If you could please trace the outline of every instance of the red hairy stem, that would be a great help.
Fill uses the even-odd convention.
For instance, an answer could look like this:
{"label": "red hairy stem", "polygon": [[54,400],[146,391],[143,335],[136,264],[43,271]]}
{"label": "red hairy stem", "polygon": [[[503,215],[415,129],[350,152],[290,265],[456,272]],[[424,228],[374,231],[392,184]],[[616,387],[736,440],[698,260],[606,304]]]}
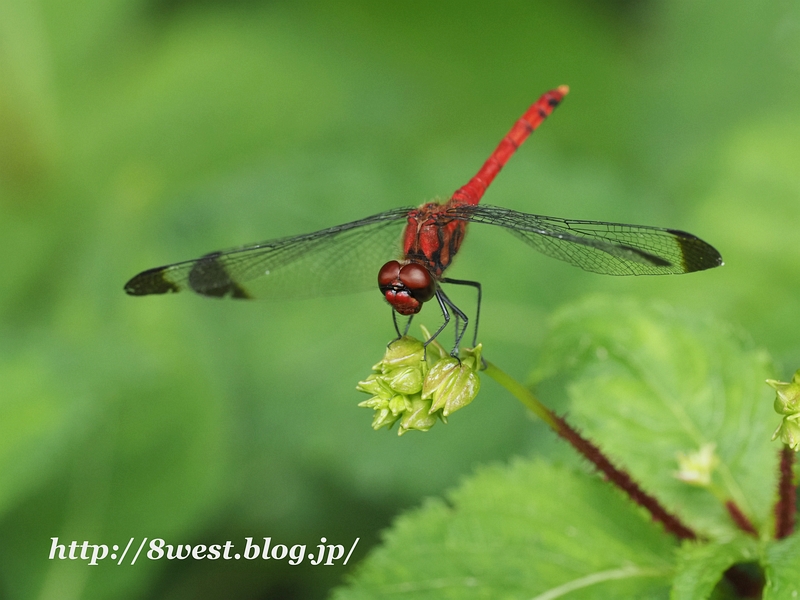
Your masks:
{"label": "red hairy stem", "polygon": [[725,506],[731,518],[739,529],[755,537],[758,537],[758,533],[750,520],[732,500],[726,500]]}
{"label": "red hairy stem", "polygon": [[555,89],[547,92],[540,97],[524,114],[514,125],[482,167],[470,181],[454,193],[450,200],[470,204],[478,204],[489,185],[519,147],[529,136],[551,113],[569,91],[568,86],[562,85]]}
{"label": "red hairy stem", "polygon": [[782,539],[792,534],[794,530],[796,517],[796,495],[797,491],[793,483],[793,466],[795,459],[795,454],[789,446],[784,445],[780,453],[780,473],[778,489],[778,498],[775,508],[776,525],[775,534],[775,539]]}
{"label": "red hairy stem", "polygon": [[676,516],[670,513],[661,505],[657,499],[641,489],[628,473],[614,466],[596,445],[583,437],[562,418],[552,414],[556,424],[556,432],[586,458],[611,482],[626,493],[631,500],[643,507],[649,512],[654,520],[661,523],[667,531],[682,540],[698,540],[697,534],[687,526]]}
{"label": "red hairy stem", "polygon": [[566,441],[597,468],[607,479],[627,494],[629,498],[647,510],[655,521],[661,522],[667,532],[671,533],[680,539],[697,540],[699,536],[680,521],[678,517],[670,513],[660,504],[656,498],[644,492],[628,473],[614,466],[596,445],[585,438],[563,418],[558,416],[550,409],[543,404],[524,386],[496,367],[493,363],[486,361],[484,372],[505,388],[537,416],[545,422],[552,430]]}

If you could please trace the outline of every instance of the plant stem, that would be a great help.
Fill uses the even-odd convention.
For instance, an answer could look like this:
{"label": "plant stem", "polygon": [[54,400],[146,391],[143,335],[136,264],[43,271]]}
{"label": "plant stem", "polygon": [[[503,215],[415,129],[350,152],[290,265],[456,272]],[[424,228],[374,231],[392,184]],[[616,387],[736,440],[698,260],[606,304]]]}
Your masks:
{"label": "plant stem", "polygon": [[776,524],[775,539],[781,539],[787,537],[793,533],[795,524],[796,512],[796,489],[793,484],[793,465],[795,458],[795,453],[788,445],[784,445],[780,453],[780,474],[778,490],[778,500],[775,507]]}
{"label": "plant stem", "polygon": [[661,522],[666,530],[680,539],[697,540],[698,536],[695,532],[681,522],[678,517],[670,513],[660,504],[656,498],[644,492],[628,473],[614,466],[596,445],[584,437],[561,417],[558,416],[543,404],[524,386],[486,360],[485,373],[496,381],[553,429],[553,431],[564,439],[589,461],[611,482],[626,493],[630,499],[646,509],[655,521]]}
{"label": "plant stem", "polygon": [[758,537],[758,533],[754,526],[747,516],[743,513],[736,503],[732,500],[727,500],[724,505],[732,519],[739,529],[755,537]]}
{"label": "plant stem", "polygon": [[529,389],[501,370],[492,363],[488,361],[484,361],[486,366],[484,372],[502,386],[521,402],[538,417],[558,433],[559,426],[558,419],[552,411],[539,401],[529,390]]}

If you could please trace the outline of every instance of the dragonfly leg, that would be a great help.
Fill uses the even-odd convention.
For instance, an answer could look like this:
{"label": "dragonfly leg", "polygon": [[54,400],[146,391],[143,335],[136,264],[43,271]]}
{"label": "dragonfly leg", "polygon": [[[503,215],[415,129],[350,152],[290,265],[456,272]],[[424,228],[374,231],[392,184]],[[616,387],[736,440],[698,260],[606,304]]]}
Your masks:
{"label": "dragonfly leg", "polygon": [[410,315],[407,321],[403,331],[403,336],[407,335],[411,325],[414,315]]}
{"label": "dragonfly leg", "polygon": [[392,310],[392,315],[393,323],[395,330],[397,334],[397,338],[392,341],[396,341],[399,340],[402,336],[397,321],[397,314],[393,307]]}
{"label": "dragonfly leg", "polygon": [[[448,306],[453,313],[454,313],[456,322],[455,344],[450,354],[454,357],[457,357],[460,342],[468,327],[469,320],[465,313],[456,306],[443,291],[438,290],[436,295],[444,312]],[[448,323],[446,321],[439,331]],[[463,321],[463,326],[460,326],[460,321]]]}
{"label": "dragonfly leg", "polygon": [[391,344],[399,340],[408,333],[414,315],[410,315],[401,333],[397,320],[397,313],[392,307],[392,315],[393,323],[395,330],[398,336],[390,342],[387,346],[391,346]]}
{"label": "dragonfly leg", "polygon": [[444,321],[441,325],[424,344],[425,348],[441,333],[448,324],[450,320],[450,314],[447,307],[452,305],[448,298],[446,302],[445,301],[446,297],[440,288],[436,290],[435,295],[440,307]]}
{"label": "dragonfly leg", "polygon": [[477,343],[479,320],[481,307],[482,295],[482,288],[480,283],[475,281],[446,278],[442,278],[441,281],[445,283],[470,286],[476,288],[477,292],[477,301],[474,328],[474,334],[472,346],[475,347]]}

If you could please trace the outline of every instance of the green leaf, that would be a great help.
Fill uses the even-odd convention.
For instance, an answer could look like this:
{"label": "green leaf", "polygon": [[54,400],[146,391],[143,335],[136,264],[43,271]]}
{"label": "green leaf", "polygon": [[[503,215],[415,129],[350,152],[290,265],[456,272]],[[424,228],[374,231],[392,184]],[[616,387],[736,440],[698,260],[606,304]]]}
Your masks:
{"label": "green leaf", "polygon": [[339,589],[334,596],[337,600],[401,596],[419,598],[534,598],[542,600],[567,596],[571,598],[667,598],[675,543],[641,512],[603,481],[563,467],[538,461],[518,461],[510,467],[486,467],[449,495],[449,503],[437,499],[428,501],[423,507],[400,518],[386,536],[385,543],[363,563],[348,589]]}
{"label": "green leaf", "polygon": [[[569,419],[651,492],[704,536],[729,538],[736,530],[723,503],[732,499],[762,534],[770,534],[777,473],[777,445],[769,442],[777,421],[772,410],[774,392],[764,382],[772,373],[767,355],[736,330],[709,317],[700,317],[664,306],[603,297],[593,297],[559,311],[552,320],[552,329],[542,351],[542,365],[533,376],[537,382],[566,389],[569,402]],[[707,443],[714,443],[720,461],[711,483],[718,498],[707,490],[691,487],[675,478],[678,454],[696,451]]]}
{"label": "green leaf", "polygon": [[776,542],[772,542],[766,547],[765,555],[767,584],[764,590],[763,600],[793,600],[800,597],[800,535],[796,532],[792,536]]}
{"label": "green leaf", "polygon": [[713,543],[686,543],[679,552],[676,571],[670,598],[674,600],[696,600],[708,598],[726,571],[735,564],[754,562],[758,560],[760,553],[757,542],[751,538],[740,536],[728,543],[719,544]]}

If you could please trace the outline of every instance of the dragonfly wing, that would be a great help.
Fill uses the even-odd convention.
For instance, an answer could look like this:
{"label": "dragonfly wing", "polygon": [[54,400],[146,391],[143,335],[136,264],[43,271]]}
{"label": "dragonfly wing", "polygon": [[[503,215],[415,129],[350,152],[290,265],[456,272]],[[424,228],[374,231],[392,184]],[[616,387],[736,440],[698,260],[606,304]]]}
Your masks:
{"label": "dragonfly wing", "polygon": [[158,294],[188,290],[205,296],[247,299],[294,299],[377,289],[377,272],[385,262],[401,255],[401,232],[410,208],[398,208],[356,221],[307,234],[283,238],[207,254],[201,258],[147,270],[133,277],[125,286],[125,291],[132,295]]}
{"label": "dragonfly wing", "polygon": [[636,225],[564,219],[523,213],[489,205],[454,207],[446,213],[471,222],[484,223],[501,226],[537,250],[551,257],[566,261],[587,271],[612,275],[644,275],[677,274],[709,269],[723,264],[719,251],[690,233],[678,230]]}

